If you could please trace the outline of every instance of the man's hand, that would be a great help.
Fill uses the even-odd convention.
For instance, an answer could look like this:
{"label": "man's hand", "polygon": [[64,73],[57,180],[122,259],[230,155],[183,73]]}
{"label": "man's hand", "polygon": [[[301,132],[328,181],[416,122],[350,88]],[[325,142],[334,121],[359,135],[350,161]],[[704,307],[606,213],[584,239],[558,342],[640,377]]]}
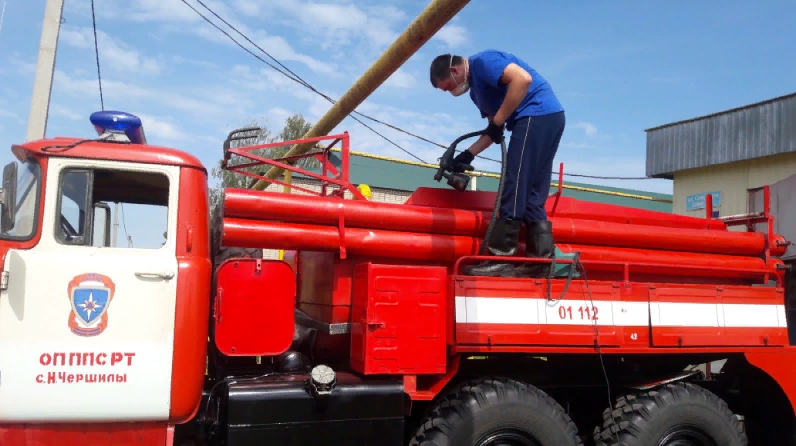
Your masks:
{"label": "man's hand", "polygon": [[484,132],[494,143],[499,144],[503,141],[504,124],[499,125],[495,124],[493,120],[490,120],[488,125]]}
{"label": "man's hand", "polygon": [[464,150],[464,151],[453,158],[453,162],[451,168],[452,171],[457,172],[464,172],[466,166],[470,166],[475,157],[473,153],[468,150]]}

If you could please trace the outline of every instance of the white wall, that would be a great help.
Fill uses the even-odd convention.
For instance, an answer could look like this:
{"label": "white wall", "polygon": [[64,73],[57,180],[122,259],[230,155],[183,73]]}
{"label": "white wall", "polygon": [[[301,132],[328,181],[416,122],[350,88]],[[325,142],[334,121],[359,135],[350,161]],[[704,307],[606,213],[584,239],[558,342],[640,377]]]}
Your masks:
{"label": "white wall", "polygon": [[720,216],[743,214],[747,213],[747,189],[771,185],[796,173],[796,152],[744,161],[688,170],[675,173],[673,184],[673,213],[697,216],[705,216],[705,209],[686,212],[686,199],[687,195],[717,191],[721,191],[721,205],[713,209],[720,211]]}

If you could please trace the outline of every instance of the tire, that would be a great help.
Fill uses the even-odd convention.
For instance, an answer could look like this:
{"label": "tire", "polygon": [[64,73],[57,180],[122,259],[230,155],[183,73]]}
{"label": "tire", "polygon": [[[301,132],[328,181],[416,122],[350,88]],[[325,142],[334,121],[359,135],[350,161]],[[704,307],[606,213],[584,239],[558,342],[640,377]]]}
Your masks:
{"label": "tire", "polygon": [[688,383],[676,383],[667,385],[653,391],[620,397],[612,410],[606,409],[603,415],[603,426],[595,428],[594,441],[597,446],[747,446],[748,441],[740,422],[719,397],[705,389]]}
{"label": "tire", "polygon": [[515,380],[503,378],[488,378],[468,382],[461,385],[440,400],[431,410],[409,445],[414,446],[494,446],[500,445],[547,446],[582,446],[582,442],[577,435],[577,428],[561,406],[545,393],[537,388]]}

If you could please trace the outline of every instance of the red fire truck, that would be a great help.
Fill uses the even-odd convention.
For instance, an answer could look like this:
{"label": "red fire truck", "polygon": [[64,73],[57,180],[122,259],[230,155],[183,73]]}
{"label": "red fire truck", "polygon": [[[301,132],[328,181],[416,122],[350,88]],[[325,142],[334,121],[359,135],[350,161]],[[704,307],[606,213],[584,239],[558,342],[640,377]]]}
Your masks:
{"label": "red fire truck", "polygon": [[[216,213],[210,211],[206,168],[190,153],[147,144],[138,118],[121,112],[102,112],[91,116],[99,139],[51,138],[12,146],[17,161],[4,168],[0,243],[3,265],[0,287],[0,445],[349,445],[722,446],[795,444],[796,352],[792,345],[790,269],[779,259],[789,243],[774,233],[767,188],[761,188],[764,211],[719,219],[691,217],[577,200],[561,195],[561,180],[546,204],[557,244],[553,260],[518,256],[512,261],[550,265],[541,277],[478,277],[461,274],[463,266],[485,259],[478,250],[494,216],[495,193],[464,190],[448,176],[455,188],[419,188],[403,205],[367,201],[348,178],[349,140],[346,133],[303,140],[236,148],[225,144],[226,168],[262,180],[268,168],[283,168],[319,181],[320,190],[292,185],[292,193],[227,188]],[[162,242],[145,248],[110,242],[117,206],[153,205],[165,230]],[[323,168],[311,171],[296,167],[297,157],[270,159],[256,151],[299,142],[318,143],[305,157],[315,157]],[[262,249],[285,250],[280,260],[263,259]],[[706,365],[723,363],[719,372]]]}

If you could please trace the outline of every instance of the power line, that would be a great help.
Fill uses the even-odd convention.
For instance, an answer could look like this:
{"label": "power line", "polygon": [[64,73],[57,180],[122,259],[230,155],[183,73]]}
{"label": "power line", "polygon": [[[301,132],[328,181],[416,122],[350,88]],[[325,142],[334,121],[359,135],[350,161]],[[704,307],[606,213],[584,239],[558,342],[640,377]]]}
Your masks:
{"label": "power line", "polygon": [[[599,176],[579,174],[565,173],[564,172],[564,176],[582,177],[587,178],[597,179],[618,180],[651,180],[656,178],[650,177],[629,177],[607,176]],[[554,175],[558,175],[558,172],[552,172]]]}
{"label": "power line", "polygon": [[[286,76],[303,85],[326,99],[334,104],[336,101],[313,87],[306,81],[297,74],[284,65],[241,32],[207,6],[200,0],[195,0],[212,14],[262,52],[295,77]],[[448,148],[439,143],[427,139],[419,135],[414,134],[391,124],[382,121],[354,110],[353,113],[375,122],[389,127],[424,141],[438,146],[442,148]]]}
{"label": "power line", "polygon": [[[254,53],[243,45],[196,9],[185,0],[180,0],[184,3],[207,22],[225,35],[242,49],[284,76],[312,91],[333,104],[337,101],[316,89],[310,84],[275,58],[205,4],[202,0],[195,0],[204,8],[281,67],[289,73],[283,71]],[[356,114],[374,122],[381,124],[408,135],[442,148],[448,148],[444,145],[430,140],[419,135],[414,134],[403,129],[354,110],[351,114]],[[599,179],[630,180],[639,180],[654,179],[650,177],[620,177],[584,175],[580,174],[564,173],[565,176]],[[378,132],[355,117],[350,117],[401,150],[421,162],[426,162]],[[481,155],[475,157],[498,163],[502,161]],[[552,173],[558,176],[558,171]]]}
{"label": "power line", "polygon": [[[333,104],[336,102],[333,99],[317,90],[286,67],[284,68],[295,76],[291,76],[276,67],[255,54],[202,14],[192,6],[185,0],[180,0],[185,4],[204,19],[204,20],[223,33],[237,45],[256,58],[290,79],[306,87],[328,100]],[[281,66],[285,66],[253,42],[246,36],[222,18],[200,0],[196,1],[231,28]],[[351,116],[351,118],[358,122],[391,144],[403,151],[417,160],[425,163],[425,161],[410,152],[364,123],[355,117]]]}
{"label": "power line", "polygon": [[104,102],[103,98],[101,78],[100,69],[100,64],[98,51],[98,47],[96,27],[96,23],[94,5],[94,0],[91,0],[92,19],[94,38],[95,46],[95,50],[97,69],[98,75],[99,91],[101,103],[101,108],[104,112]]}

